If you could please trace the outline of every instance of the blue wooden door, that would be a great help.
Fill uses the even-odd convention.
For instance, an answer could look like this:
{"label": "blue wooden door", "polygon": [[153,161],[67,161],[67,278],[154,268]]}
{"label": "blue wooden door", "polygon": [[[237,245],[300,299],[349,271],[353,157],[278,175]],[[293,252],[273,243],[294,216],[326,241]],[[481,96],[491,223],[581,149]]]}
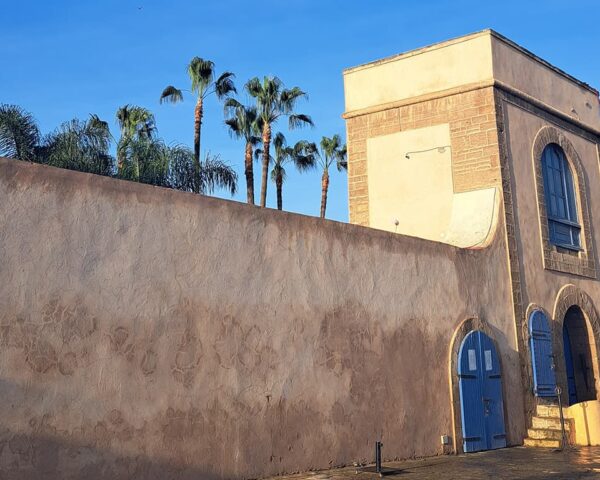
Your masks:
{"label": "blue wooden door", "polygon": [[552,336],[548,320],[546,316],[543,312],[536,310],[530,315],[529,324],[530,346],[532,361],[534,384],[534,392],[537,397],[554,397],[556,393],[556,388],[555,367],[552,346]]}
{"label": "blue wooden door", "polygon": [[498,448],[506,447],[502,393],[502,383],[500,365],[496,350],[490,338],[481,331],[472,331],[464,339],[459,352],[458,370],[461,407],[463,439],[463,448],[465,452],[473,452]]}
{"label": "blue wooden door", "polygon": [[463,448],[465,452],[473,452],[487,449],[487,442],[486,437],[483,399],[483,383],[481,373],[481,363],[478,332],[470,332],[464,339],[459,352],[458,372],[461,406],[463,441]]}
{"label": "blue wooden door", "polygon": [[563,325],[563,346],[565,361],[568,391],[569,401],[569,405],[573,405],[578,402],[576,385],[575,381],[575,377],[570,338],[567,327]]}

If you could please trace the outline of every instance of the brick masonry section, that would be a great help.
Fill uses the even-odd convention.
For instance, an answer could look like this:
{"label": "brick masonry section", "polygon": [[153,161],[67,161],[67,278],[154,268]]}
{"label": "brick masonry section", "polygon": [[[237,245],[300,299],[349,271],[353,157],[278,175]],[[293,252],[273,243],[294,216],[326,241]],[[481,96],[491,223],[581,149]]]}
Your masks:
{"label": "brick masonry section", "polygon": [[349,203],[350,223],[369,226],[369,209],[367,173],[367,138],[449,123],[451,136],[453,181],[455,193],[501,185],[498,139],[493,87],[486,87],[417,103],[347,118]]}

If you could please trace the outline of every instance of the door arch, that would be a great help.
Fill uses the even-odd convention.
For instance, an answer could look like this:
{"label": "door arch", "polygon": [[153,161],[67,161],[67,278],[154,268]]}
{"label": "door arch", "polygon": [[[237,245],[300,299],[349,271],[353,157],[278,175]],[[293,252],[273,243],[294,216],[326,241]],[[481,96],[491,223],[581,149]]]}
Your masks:
{"label": "door arch", "polygon": [[[588,387],[595,392],[594,399],[600,390],[600,357],[599,353],[600,341],[600,317],[592,299],[585,291],[572,284],[567,284],[558,291],[554,304],[553,315],[556,326],[554,333],[554,352],[556,357],[557,371],[556,369],[557,382],[561,387],[563,404],[567,405],[581,401],[576,387],[575,392],[578,396],[569,398],[569,382],[567,376],[568,361],[570,358],[573,369],[571,373],[571,383],[576,382],[577,372],[582,366],[579,353],[585,353],[586,362],[583,366],[588,373]],[[580,340],[582,335],[575,335],[575,339],[570,337],[577,333],[577,324],[586,326],[579,329],[579,333],[586,332],[588,338],[587,347],[581,352],[577,349],[572,348],[574,343],[578,343],[580,347],[587,342],[577,342],[577,336]],[[578,381],[586,385],[581,374]],[[591,360],[589,365],[586,363],[591,353]],[[573,392],[573,387],[571,387],[571,395]],[[570,357],[566,357],[571,352]]]}
{"label": "door arch", "polygon": [[459,384],[463,448],[464,452],[473,452],[506,447],[506,442],[502,388],[502,379],[499,359],[493,340],[480,330],[473,330],[467,334],[461,344],[457,361]]}
{"label": "door arch", "polygon": [[534,394],[539,397],[555,397],[556,393],[556,387],[555,364],[552,345],[552,335],[547,316],[540,310],[535,310],[530,314],[528,323],[529,331],[530,347],[532,366],[534,385]]}
{"label": "door arch", "polygon": [[593,338],[590,334],[584,313],[577,305],[573,305],[566,312],[564,317],[562,334],[568,397],[569,405],[585,401],[597,399],[595,371],[595,360]]}

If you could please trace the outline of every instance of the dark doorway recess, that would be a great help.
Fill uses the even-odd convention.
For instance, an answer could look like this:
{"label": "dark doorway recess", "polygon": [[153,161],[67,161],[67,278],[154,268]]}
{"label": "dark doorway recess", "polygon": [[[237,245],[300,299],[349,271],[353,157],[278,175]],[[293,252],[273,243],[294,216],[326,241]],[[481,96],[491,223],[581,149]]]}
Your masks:
{"label": "dark doorway recess", "polygon": [[594,359],[595,345],[588,329],[588,325],[584,315],[580,308],[572,305],[566,312],[563,325],[563,343],[568,392],[569,404],[597,399],[596,382],[594,371]]}

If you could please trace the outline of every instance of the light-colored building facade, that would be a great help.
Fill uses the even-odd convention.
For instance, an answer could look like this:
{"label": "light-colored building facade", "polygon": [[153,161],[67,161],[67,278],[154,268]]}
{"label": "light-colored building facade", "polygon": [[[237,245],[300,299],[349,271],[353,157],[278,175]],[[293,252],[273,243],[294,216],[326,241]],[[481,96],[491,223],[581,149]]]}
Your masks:
{"label": "light-colored building facade", "polygon": [[[370,460],[375,440],[384,440],[384,458],[403,458],[524,444],[525,439],[552,442],[556,431],[553,399],[542,395],[552,382],[547,354],[534,369],[530,351],[555,354],[551,376],[563,388],[565,405],[573,403],[571,434],[581,436],[579,405],[597,416],[599,322],[596,244],[600,193],[598,153],[599,109],[597,92],[494,33],[486,31],[344,72],[348,137],[350,225],[0,158],[0,469],[6,478],[250,478]],[[552,166],[559,181],[548,213],[544,177]],[[563,326],[567,324],[572,368],[567,372]],[[574,210],[556,211],[558,199]]]}
{"label": "light-colored building facade", "polygon": [[[561,387],[564,406],[596,399],[599,385],[597,343],[600,339],[600,326],[596,306],[600,298],[594,223],[594,214],[600,206],[600,167],[598,149],[600,126],[600,105],[597,91],[491,30],[481,32],[346,70],[344,74],[349,158],[349,201],[351,222],[471,249],[488,248],[500,236],[509,270],[512,310],[504,312],[515,320],[511,331],[503,331],[520,357],[527,424],[534,427],[553,423],[536,418],[536,406],[541,400],[556,402],[554,385]],[[545,432],[531,429],[529,443],[553,445],[560,437],[558,432]],[[597,404],[571,408],[567,414],[579,418],[585,408],[597,414]],[[493,327],[498,320],[489,317],[485,319]]]}

